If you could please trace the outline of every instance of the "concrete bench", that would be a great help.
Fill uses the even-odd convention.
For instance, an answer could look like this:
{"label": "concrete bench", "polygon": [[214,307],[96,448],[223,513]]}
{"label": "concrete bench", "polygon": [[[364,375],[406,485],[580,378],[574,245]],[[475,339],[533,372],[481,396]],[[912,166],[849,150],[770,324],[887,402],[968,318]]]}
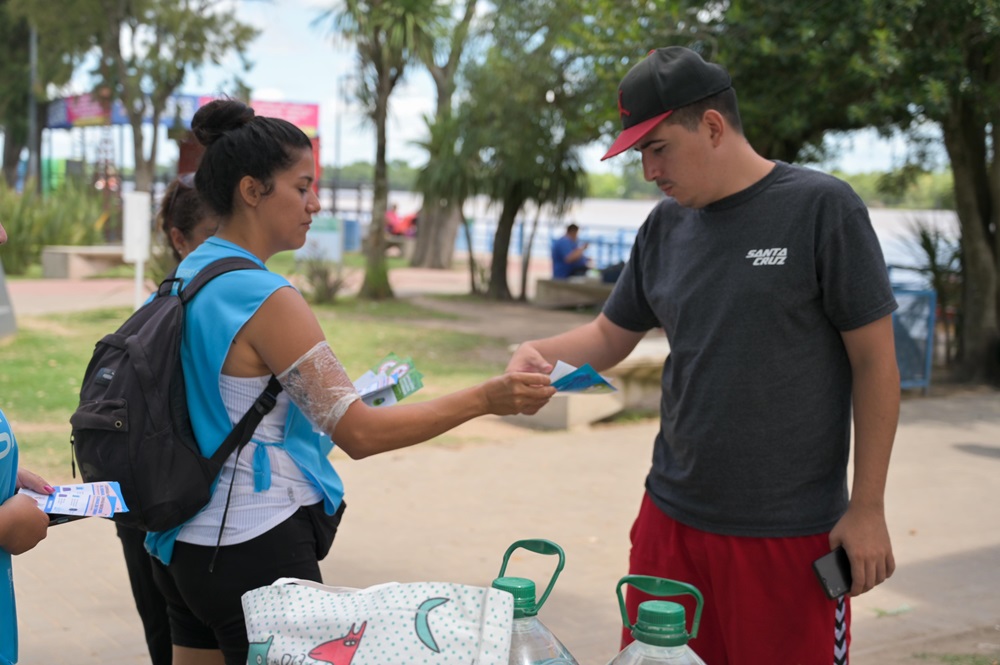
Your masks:
{"label": "concrete bench", "polygon": [[619,364],[602,373],[618,389],[614,393],[590,395],[569,393],[559,393],[535,415],[529,416],[522,415],[504,416],[505,420],[519,425],[537,429],[556,430],[588,425],[616,414],[623,410],[650,411],[658,412],[661,394],[661,375],[663,366],[669,351],[669,345],[663,334],[652,334],[639,342],[635,349]]}
{"label": "concrete bench", "polygon": [[603,304],[610,294],[614,287],[614,283],[605,283],[598,279],[588,278],[570,278],[566,279],[540,279],[536,281],[534,303],[539,306],[550,308],[566,308],[586,306],[599,306]]}
{"label": "concrete bench", "polygon": [[74,279],[87,277],[102,273],[114,267],[124,264],[123,249],[122,245],[104,245],[102,246],[47,246],[42,249],[41,258],[43,277],[48,278]]}
{"label": "concrete bench", "polygon": [[412,236],[405,236],[399,235],[387,234],[384,236],[385,242],[385,247],[387,254],[391,252],[407,260],[411,259],[414,253],[416,244],[416,238]]}
{"label": "concrete bench", "polygon": [[618,389],[624,409],[639,411],[659,411],[662,388],[662,370],[670,350],[668,341],[660,334],[648,336],[639,342],[635,349],[621,362],[603,373]]}

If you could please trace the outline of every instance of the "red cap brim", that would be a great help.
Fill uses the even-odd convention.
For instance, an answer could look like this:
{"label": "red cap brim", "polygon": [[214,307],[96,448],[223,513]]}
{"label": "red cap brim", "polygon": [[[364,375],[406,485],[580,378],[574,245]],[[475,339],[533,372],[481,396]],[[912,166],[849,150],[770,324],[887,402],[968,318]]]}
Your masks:
{"label": "red cap brim", "polygon": [[622,131],[614,142],[609,150],[601,159],[602,161],[615,156],[627,150],[636,144],[649,132],[672,113],[671,110],[642,122]]}

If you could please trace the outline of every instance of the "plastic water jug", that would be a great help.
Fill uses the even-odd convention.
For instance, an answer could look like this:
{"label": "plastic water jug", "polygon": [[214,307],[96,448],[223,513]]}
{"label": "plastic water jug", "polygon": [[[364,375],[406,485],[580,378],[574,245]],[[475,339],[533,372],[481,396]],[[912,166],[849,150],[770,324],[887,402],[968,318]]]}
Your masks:
{"label": "plastic water jug", "polygon": [[[564,566],[565,558],[563,550],[556,543],[542,539],[530,539],[515,542],[506,551],[498,578],[493,581],[492,587],[511,593],[514,598],[514,608],[511,649],[508,661],[510,665],[579,665],[576,660],[548,628],[538,619],[537,614],[552,590],[558,576]],[[511,554],[520,547],[539,554],[559,556],[558,565],[545,591],[536,604],[536,587],[533,581],[525,578],[504,576]]]}
{"label": "plastic water jug", "polygon": [[[624,648],[608,665],[705,665],[704,661],[688,646],[688,640],[696,637],[703,607],[703,598],[698,589],[691,585],[667,579],[640,575],[630,575],[622,578],[617,585],[617,593],[624,626],[630,629],[635,641]],[[651,595],[662,597],[692,595],[698,601],[690,635],[686,629],[685,608],[681,605],[670,601],[652,600],[640,603],[635,625],[629,623],[622,588],[626,583]]]}

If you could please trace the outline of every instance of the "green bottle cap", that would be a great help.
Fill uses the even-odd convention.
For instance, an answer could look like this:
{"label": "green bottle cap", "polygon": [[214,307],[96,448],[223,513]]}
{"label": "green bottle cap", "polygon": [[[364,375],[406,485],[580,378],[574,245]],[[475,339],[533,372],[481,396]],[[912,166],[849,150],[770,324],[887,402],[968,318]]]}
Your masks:
{"label": "green bottle cap", "polygon": [[536,592],[535,583],[529,579],[517,577],[498,577],[492,583],[492,587],[512,594],[514,598],[514,619],[535,616],[538,609],[535,604]]}
{"label": "green bottle cap", "polygon": [[687,644],[689,636],[685,629],[685,610],[682,605],[668,601],[644,601],[639,606],[637,620],[632,631],[633,637],[638,641],[656,646],[681,646]]}

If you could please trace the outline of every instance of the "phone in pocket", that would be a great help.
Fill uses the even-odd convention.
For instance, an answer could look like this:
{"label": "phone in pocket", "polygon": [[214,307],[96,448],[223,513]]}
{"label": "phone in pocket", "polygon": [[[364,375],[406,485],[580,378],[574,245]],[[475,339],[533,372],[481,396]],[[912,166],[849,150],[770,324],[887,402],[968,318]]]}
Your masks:
{"label": "phone in pocket", "polygon": [[828,598],[835,599],[849,592],[852,584],[852,579],[849,559],[845,549],[841,546],[832,551],[813,562],[813,568]]}

